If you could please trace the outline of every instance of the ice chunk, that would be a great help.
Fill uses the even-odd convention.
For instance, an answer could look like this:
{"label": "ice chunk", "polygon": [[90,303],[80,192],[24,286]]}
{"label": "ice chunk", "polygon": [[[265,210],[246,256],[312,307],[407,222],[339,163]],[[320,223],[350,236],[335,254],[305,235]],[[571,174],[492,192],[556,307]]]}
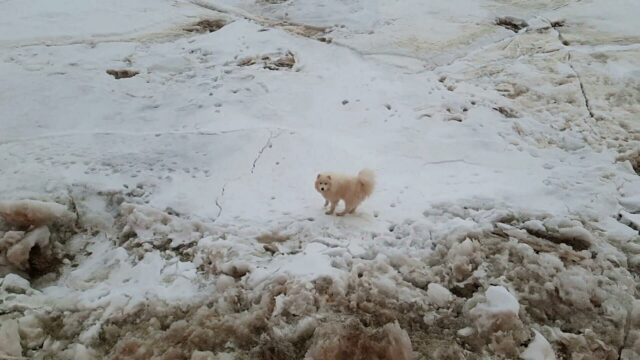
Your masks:
{"label": "ice chunk", "polygon": [[439,284],[435,283],[429,283],[427,290],[427,295],[429,302],[434,304],[438,306],[444,306],[452,300],[452,295],[450,291],[446,288]]}
{"label": "ice chunk", "polygon": [[17,275],[11,273],[6,275],[2,281],[1,289],[8,292],[17,293],[23,294],[24,293],[31,289],[29,281]]}
{"label": "ice chunk", "polygon": [[190,359],[193,360],[212,360],[217,358],[214,355],[211,351],[201,351],[195,350],[192,354]]}
{"label": "ice chunk", "polygon": [[152,243],[156,245],[164,245],[168,240],[172,248],[196,242],[203,238],[202,230],[204,231],[200,223],[193,221],[187,221],[150,207],[132,204],[123,204],[121,207],[121,212],[126,222],[121,234],[128,237],[132,234],[137,235],[133,238],[135,243]]}
{"label": "ice chunk", "polygon": [[521,354],[521,358],[524,360],[555,360],[556,358],[554,351],[550,344],[542,334],[535,330],[533,330],[535,334],[535,338]]}
{"label": "ice chunk", "polygon": [[246,262],[235,261],[231,261],[233,262],[226,263],[221,266],[221,271],[225,274],[232,277],[236,278],[240,278],[242,277],[251,271],[251,265]]}
{"label": "ice chunk", "polygon": [[594,279],[586,270],[578,267],[573,267],[557,275],[555,281],[560,298],[572,304],[579,309],[590,309],[592,305],[590,300],[593,293],[593,290],[596,286]]}
{"label": "ice chunk", "polygon": [[45,339],[45,333],[43,329],[43,325],[36,315],[30,314],[23,317],[18,320],[19,330],[19,334],[25,346],[32,349],[42,346]]}
{"label": "ice chunk", "polygon": [[503,330],[512,327],[518,319],[519,305],[517,300],[507,289],[502,286],[490,286],[485,293],[486,302],[479,304],[472,309],[469,313],[475,318],[477,327],[483,331],[494,329],[495,330]]}
{"label": "ice chunk", "polygon": [[625,211],[620,211],[620,221],[623,223],[636,229],[640,229],[640,214],[632,214]]}
{"label": "ice chunk", "polygon": [[0,240],[0,251],[4,250],[10,247],[24,238],[24,231],[9,231],[4,234],[4,235]]}
{"label": "ice chunk", "polygon": [[449,252],[449,256],[461,256],[466,257],[472,255],[474,250],[474,246],[473,242],[469,239],[467,238],[462,242],[458,244],[453,245],[450,250]]}
{"label": "ice chunk", "polygon": [[96,358],[91,354],[93,353],[82,344],[75,344],[74,352],[74,359],[77,360],[92,360]]}
{"label": "ice chunk", "polygon": [[459,329],[457,332],[458,336],[462,337],[466,337],[471,336],[474,332],[473,328],[471,327],[464,327],[466,328]]}
{"label": "ice chunk", "polygon": [[8,224],[15,226],[23,227],[47,225],[59,221],[65,223],[70,223],[76,220],[76,215],[68,210],[65,206],[57,203],[32,200],[19,200],[17,201],[8,201],[0,202],[0,214]]}
{"label": "ice chunk", "polygon": [[581,251],[590,248],[595,242],[595,240],[589,231],[580,226],[573,226],[559,229],[559,236],[561,240],[571,246],[576,250]]}
{"label": "ice chunk", "polygon": [[537,260],[540,265],[545,269],[554,270],[558,271],[564,270],[564,265],[562,261],[557,255],[550,253],[540,253]]}
{"label": "ice chunk", "polygon": [[523,223],[523,227],[527,230],[531,232],[537,232],[542,233],[546,232],[546,228],[545,228],[543,223],[539,220],[529,220]]}
{"label": "ice chunk", "polygon": [[501,286],[490,286],[485,295],[487,299],[487,309],[494,312],[510,312],[517,315],[519,311],[519,304],[516,298],[505,288]]}
{"label": "ice chunk", "polygon": [[26,267],[31,249],[36,245],[40,246],[41,248],[47,246],[49,243],[50,232],[47,226],[41,226],[26,234],[24,238],[9,248],[6,255],[8,261],[14,265],[22,268]]}
{"label": "ice chunk", "polygon": [[13,357],[17,358],[21,358],[22,352],[22,348],[20,342],[19,328],[16,320],[12,319],[10,320],[3,320],[0,326],[0,358],[9,358]]}
{"label": "ice chunk", "polygon": [[636,195],[634,196],[626,197],[622,197],[618,200],[620,204],[621,205],[626,208],[627,211],[635,213],[640,212],[640,195]]}

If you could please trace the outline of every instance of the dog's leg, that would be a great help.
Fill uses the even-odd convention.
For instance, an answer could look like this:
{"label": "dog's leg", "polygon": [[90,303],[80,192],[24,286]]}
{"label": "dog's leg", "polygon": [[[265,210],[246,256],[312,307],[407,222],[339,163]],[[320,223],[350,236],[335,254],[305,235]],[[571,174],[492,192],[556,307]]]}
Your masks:
{"label": "dog's leg", "polygon": [[325,214],[330,215],[334,213],[337,203],[337,200],[336,202],[331,202],[331,206],[329,210],[326,212],[325,213]]}
{"label": "dog's leg", "polygon": [[350,204],[351,205],[347,208],[349,209],[348,212],[349,214],[353,214],[356,210],[359,205],[361,204],[362,200],[357,200]]}
{"label": "dog's leg", "polygon": [[343,211],[336,213],[337,216],[343,216],[348,213],[350,213],[350,212],[352,208],[352,204],[348,202],[345,201],[345,207]]}
{"label": "dog's leg", "polygon": [[359,205],[360,205],[361,201],[360,201],[353,203],[348,213],[351,214],[353,214]]}
{"label": "dog's leg", "polygon": [[327,207],[329,204],[329,200],[326,200],[325,198],[325,202],[324,207]]}

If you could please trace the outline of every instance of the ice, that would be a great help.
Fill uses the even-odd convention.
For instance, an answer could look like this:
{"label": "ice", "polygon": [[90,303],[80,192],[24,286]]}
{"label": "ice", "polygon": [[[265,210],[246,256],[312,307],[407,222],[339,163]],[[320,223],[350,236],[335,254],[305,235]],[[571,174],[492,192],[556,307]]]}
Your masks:
{"label": "ice", "polygon": [[11,273],[4,276],[4,277],[0,282],[0,289],[8,292],[17,293],[25,293],[32,289],[31,288],[29,281],[17,275]]}
{"label": "ice", "polygon": [[511,327],[510,323],[517,321],[520,307],[518,301],[507,289],[502,286],[490,286],[485,293],[485,297],[486,301],[475,306],[469,313],[477,319],[476,324],[480,330],[484,331],[490,329],[496,324],[500,323],[500,326],[507,327]]}
{"label": "ice", "polygon": [[640,211],[640,196],[635,196],[633,197],[626,197],[622,198],[619,200],[620,204],[621,205],[629,211],[633,212],[634,213]]}
{"label": "ice", "polygon": [[142,206],[136,206],[132,204],[124,204],[121,209],[126,216],[126,224],[122,233],[136,233],[136,242],[151,242],[158,244],[169,241],[168,245],[173,248],[191,243],[200,239],[205,229],[201,228],[198,223],[187,223],[174,216],[170,216],[154,209]]}
{"label": "ice", "polygon": [[4,233],[4,235],[0,240],[0,248],[1,250],[5,250],[11,247],[15,244],[21,241],[24,237],[25,232],[23,231],[8,231]]}
{"label": "ice", "polygon": [[556,358],[555,354],[550,344],[544,337],[544,336],[537,331],[533,329],[535,336],[533,340],[521,354],[521,358],[524,360],[555,360]]}
{"label": "ice", "polygon": [[46,334],[43,328],[43,324],[39,319],[38,315],[34,314],[28,314],[18,320],[19,330],[20,337],[22,342],[26,345],[26,347],[31,349],[41,347],[45,340]]}
{"label": "ice", "polygon": [[36,245],[42,248],[46,247],[49,243],[50,232],[47,226],[41,226],[29,232],[20,240],[9,248],[6,253],[6,257],[9,262],[10,263],[18,267],[23,268],[27,267],[27,262],[31,249]]}
{"label": "ice", "polygon": [[556,279],[560,293],[560,297],[579,308],[588,308],[592,306],[590,300],[595,286],[592,282],[591,277],[587,274],[585,270],[574,267],[560,273]]}
{"label": "ice", "polygon": [[486,290],[485,296],[487,301],[486,305],[485,310],[490,313],[492,312],[497,313],[499,312],[510,313],[517,315],[519,310],[519,304],[517,300],[508,290],[501,286],[491,286]]}
{"label": "ice", "polygon": [[10,319],[4,319],[0,325],[0,356],[8,358],[19,358],[22,353],[22,347],[20,343],[20,336],[18,330],[18,324],[16,320]]}
{"label": "ice", "polygon": [[441,285],[434,283],[429,283],[427,290],[427,296],[430,302],[434,303],[438,306],[445,306],[452,299],[452,295],[450,291]]}
{"label": "ice", "polygon": [[4,201],[0,202],[0,215],[5,221],[11,225],[22,227],[46,225],[50,224],[56,221],[69,222],[75,220],[75,214],[71,213],[65,206],[57,203],[34,200],[19,200],[17,201]]}
{"label": "ice", "polygon": [[634,228],[635,229],[639,229],[640,227],[640,215],[636,214],[629,213],[625,211],[621,211],[620,213],[621,217],[621,222],[622,222]]}

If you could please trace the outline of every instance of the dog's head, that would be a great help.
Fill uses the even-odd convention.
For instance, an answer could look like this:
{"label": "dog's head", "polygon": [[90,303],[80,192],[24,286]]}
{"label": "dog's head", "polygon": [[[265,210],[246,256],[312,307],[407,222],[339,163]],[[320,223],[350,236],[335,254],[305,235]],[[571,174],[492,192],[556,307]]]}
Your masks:
{"label": "dog's head", "polygon": [[315,182],[315,187],[318,192],[323,193],[330,191],[331,187],[331,175],[318,174],[316,179]]}

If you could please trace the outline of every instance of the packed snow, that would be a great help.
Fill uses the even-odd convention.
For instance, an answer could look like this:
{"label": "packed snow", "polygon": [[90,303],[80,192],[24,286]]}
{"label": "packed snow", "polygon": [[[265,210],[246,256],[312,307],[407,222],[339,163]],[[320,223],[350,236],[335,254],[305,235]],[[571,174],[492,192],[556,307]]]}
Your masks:
{"label": "packed snow", "polygon": [[[60,2],[4,0],[0,6],[0,358],[59,359],[623,359],[640,359],[640,24],[640,1],[439,1],[291,0],[64,1]],[[317,174],[326,170],[355,175],[363,167],[376,171],[377,188],[352,216],[325,216],[322,197],[312,187]]]}

